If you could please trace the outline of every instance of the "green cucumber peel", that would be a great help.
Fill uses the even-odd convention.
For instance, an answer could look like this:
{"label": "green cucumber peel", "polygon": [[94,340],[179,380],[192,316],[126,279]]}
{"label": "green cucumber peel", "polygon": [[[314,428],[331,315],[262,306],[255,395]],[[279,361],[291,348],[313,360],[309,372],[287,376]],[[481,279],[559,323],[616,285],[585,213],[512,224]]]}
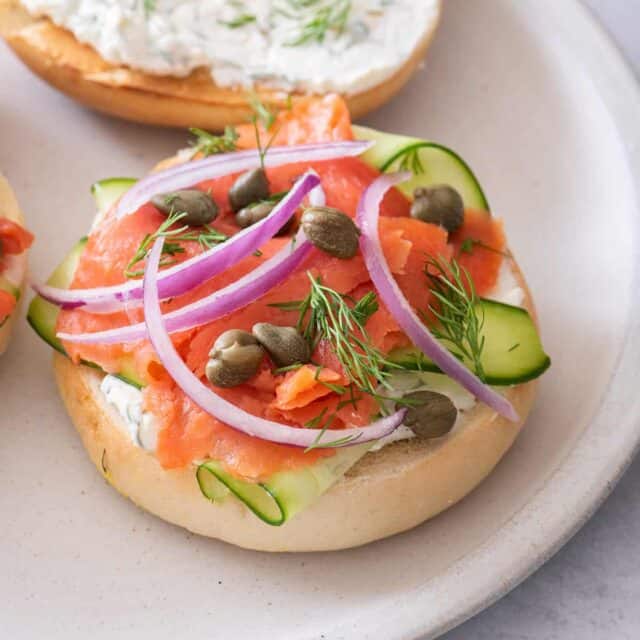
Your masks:
{"label": "green cucumber peel", "polygon": [[[504,386],[520,384],[537,378],[549,368],[551,361],[548,355],[544,352],[535,323],[526,309],[491,300],[481,298],[478,303],[478,315],[483,317],[482,335],[486,338],[481,358],[486,383],[495,386]],[[388,355],[389,361],[409,370],[436,372],[441,370],[416,347],[403,347],[391,351]]]}
{"label": "green cucumber peel", "polygon": [[[27,315],[27,321],[37,334],[54,349],[68,358],[66,350],[56,335],[56,325],[60,308],[39,296],[35,296],[30,304]],[[137,180],[130,178],[111,178],[94,183],[91,188],[99,214],[106,212]],[[68,288],[72,282],[77,266],[88,241],[88,237],[82,237],[48,278],[47,284],[61,288]],[[136,375],[134,364],[130,358],[122,363],[121,369],[116,376],[139,389],[143,387],[145,383]],[[95,363],[83,359],[82,364],[102,371],[102,368]]]}
{"label": "green cucumber peel", "polygon": [[231,493],[262,521],[272,526],[280,526],[315,502],[353,466],[371,448],[372,442],[336,450],[335,454],[328,458],[324,458],[309,466],[298,470],[277,472],[263,482],[253,482],[236,477],[226,471],[221,463],[213,460],[206,461],[199,465],[196,472],[196,478],[202,494],[208,499],[215,502],[224,499]]}
{"label": "green cucumber peel", "polygon": [[99,215],[102,215],[108,211],[118,199],[136,183],[138,179],[123,177],[112,177],[95,182],[91,186],[91,193],[97,208]]}
{"label": "green cucumber peel", "polygon": [[466,206],[472,208],[490,212],[489,203],[479,182],[469,165],[453,150],[439,143],[417,138],[386,133],[364,127],[354,126],[353,130],[357,139],[375,141],[375,145],[361,156],[364,161],[384,173],[406,169],[413,170],[414,177],[397,187],[411,198],[415,189],[421,187],[429,187],[439,184],[448,184],[459,192]]}

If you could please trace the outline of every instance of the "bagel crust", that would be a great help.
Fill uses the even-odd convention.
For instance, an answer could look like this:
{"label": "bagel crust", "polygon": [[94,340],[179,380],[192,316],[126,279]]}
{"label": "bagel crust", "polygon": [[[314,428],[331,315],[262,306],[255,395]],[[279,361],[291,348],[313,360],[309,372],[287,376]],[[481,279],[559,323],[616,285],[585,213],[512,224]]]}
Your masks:
{"label": "bagel crust", "polygon": [[[214,84],[207,69],[198,69],[185,78],[153,75],[108,63],[92,48],[79,42],[69,31],[57,26],[49,19],[31,17],[17,0],[0,0],[0,33],[20,59],[35,73],[53,86],[83,104],[102,112],[136,122],[180,128],[197,127],[218,131],[227,125],[246,122],[251,114],[246,98],[246,89],[223,88]],[[353,119],[360,117],[384,104],[400,91],[422,61],[438,24],[441,9],[438,4],[438,18],[429,25],[412,54],[390,78],[364,91],[344,96]],[[288,92],[256,87],[256,93],[264,104],[275,109],[284,107],[288,99]]]}
{"label": "bagel crust", "polygon": [[[54,369],[60,391],[69,413],[93,462],[112,486],[139,506],[163,519],[201,535],[215,538],[249,549],[276,552],[326,551],[356,547],[412,528],[452,506],[476,487],[492,470],[513,443],[529,413],[535,397],[536,381],[507,388],[505,394],[520,416],[520,422],[512,423],[481,403],[476,404],[450,434],[437,440],[410,439],[395,442],[374,453],[368,453],[337,483],[313,505],[280,527],[269,526],[257,518],[240,502],[232,497],[213,503],[204,498],[197,485],[194,467],[164,470],[153,454],[133,444],[121,416],[106,401],[99,387],[103,375],[94,369],[74,364],[56,352],[54,356]],[[514,272],[526,295],[525,305],[533,314],[532,301],[520,271],[514,265]]]}
{"label": "bagel crust", "polygon": [[[21,273],[19,302],[13,312],[0,327],[0,355],[4,353],[7,348],[11,335],[16,317],[20,316],[20,303],[24,297],[25,289],[25,283],[27,268],[27,251],[19,256]],[[20,224],[24,226],[24,218],[17,201],[14,193],[6,179],[0,173],[0,215]]]}

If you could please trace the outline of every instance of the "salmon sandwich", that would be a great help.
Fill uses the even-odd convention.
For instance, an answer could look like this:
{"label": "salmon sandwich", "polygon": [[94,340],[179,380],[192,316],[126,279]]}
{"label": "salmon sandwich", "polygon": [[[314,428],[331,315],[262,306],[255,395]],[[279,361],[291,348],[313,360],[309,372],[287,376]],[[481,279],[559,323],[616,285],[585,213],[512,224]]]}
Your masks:
{"label": "salmon sandwich", "polygon": [[165,126],[193,126],[221,131],[225,125],[243,122],[248,115],[245,95],[254,91],[270,107],[283,106],[290,97],[335,92],[342,94],[355,118],[387,102],[405,84],[422,61],[440,19],[440,0],[395,0],[391,2],[367,0],[100,0],[0,0],[0,34],[25,64],[40,77],[85,105],[126,119]]}
{"label": "salmon sandwich", "polygon": [[320,99],[304,98],[276,115],[259,103],[252,124],[230,127],[220,137],[200,131],[194,146],[165,161],[143,180],[108,178],[92,186],[99,214],[88,236],[79,241],[45,284],[38,284],[28,315],[33,328],[56,350],[54,365],[60,391],[91,459],[110,484],[144,509],[194,532],[253,549],[273,551],[331,550],[356,546],[412,528],[459,501],[491,471],[515,439],[533,403],[535,381],[551,364],[540,343],[530,294],[508,246],[502,223],[493,216],[481,187],[468,165],[450,149],[435,143],[352,126],[344,100],[334,94]]}
{"label": "salmon sandwich", "polygon": [[24,219],[15,196],[6,178],[0,174],[0,354],[6,350],[11,334],[13,324],[17,314],[16,309],[24,291],[24,286],[27,273],[27,252],[33,241],[33,235],[24,228]]}

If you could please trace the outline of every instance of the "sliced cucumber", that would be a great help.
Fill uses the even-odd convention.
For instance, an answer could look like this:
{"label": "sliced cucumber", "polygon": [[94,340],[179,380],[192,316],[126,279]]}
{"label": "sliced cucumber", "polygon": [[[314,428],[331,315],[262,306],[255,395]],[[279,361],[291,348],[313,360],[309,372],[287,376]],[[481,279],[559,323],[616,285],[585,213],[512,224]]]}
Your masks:
{"label": "sliced cucumber", "polygon": [[[539,377],[550,365],[550,359],[544,351],[536,328],[531,317],[525,309],[481,298],[479,305],[478,316],[484,318],[482,331],[485,341],[481,359],[487,384],[500,386],[518,384]],[[430,371],[439,371],[438,367],[418,349],[414,347],[395,349],[388,356],[389,360],[408,369]]]}
{"label": "sliced cucumber", "polygon": [[[52,347],[62,354],[66,356],[67,354],[62,344],[56,335],[56,328],[57,320],[60,308],[39,296],[35,296],[28,309],[27,320],[38,335]],[[50,285],[61,288],[68,288],[71,283],[80,258],[87,243],[88,238],[84,237],[77,243],[65,258],[58,266],[47,281]],[[120,372],[116,375],[125,381],[139,388],[145,385],[135,371],[135,367],[132,358],[122,360]],[[97,364],[83,360],[83,364],[100,369]]]}
{"label": "sliced cucumber", "polygon": [[207,461],[200,465],[196,473],[197,482],[204,496],[213,501],[222,499],[230,492],[240,500],[257,516],[266,523],[273,526],[280,526],[313,503],[344,475],[371,447],[370,443],[338,449],[334,456],[323,459],[308,467],[295,471],[278,472],[263,483],[254,483],[237,478],[225,471],[220,463],[215,461]]}
{"label": "sliced cucumber", "polygon": [[[29,323],[39,336],[55,349],[66,356],[66,353],[63,346],[56,336],[56,323],[60,308],[37,295],[32,301],[28,310],[27,319]],[[65,258],[56,268],[46,283],[61,288],[68,288],[73,278],[77,265],[87,243],[87,238],[85,237],[76,243],[76,244]]]}
{"label": "sliced cucumber", "polygon": [[[56,325],[59,312],[59,308],[37,295],[30,304],[27,316],[27,320],[39,336],[55,349],[64,355],[68,355],[56,334]],[[105,213],[122,194],[126,192],[137,181],[132,178],[111,178],[95,182],[90,189],[98,210],[99,215]],[[87,238],[83,237],[72,249],[54,271],[46,283],[61,288],[68,288],[71,283],[80,258],[86,246]],[[120,371],[116,376],[141,389],[144,384],[136,373],[133,358],[127,358],[122,361]],[[97,364],[87,361],[82,361],[85,365],[101,369]]]}
{"label": "sliced cucumber", "polygon": [[452,150],[440,144],[411,137],[390,134],[359,126],[352,126],[357,139],[375,141],[375,146],[361,156],[363,160],[383,172],[390,172],[408,168],[413,171],[415,177],[402,184],[398,188],[411,197],[415,188],[432,186],[436,184],[447,184],[455,188],[461,195],[466,207],[483,210],[489,212],[489,204],[479,183],[473,172],[464,160]]}
{"label": "sliced cucumber", "polygon": [[105,214],[119,198],[137,182],[135,178],[115,177],[94,182],[91,188],[91,193],[97,206],[99,215]]}

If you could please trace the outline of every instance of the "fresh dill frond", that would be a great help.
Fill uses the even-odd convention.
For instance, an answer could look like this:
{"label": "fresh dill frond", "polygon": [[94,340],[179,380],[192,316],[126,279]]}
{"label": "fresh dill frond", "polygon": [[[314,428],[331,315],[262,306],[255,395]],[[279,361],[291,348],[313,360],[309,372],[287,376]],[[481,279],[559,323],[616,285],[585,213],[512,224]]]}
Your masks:
{"label": "fresh dill frond", "polygon": [[[276,122],[277,116],[273,111],[268,108],[256,94],[249,95],[249,104],[253,112],[251,119],[255,132],[256,142],[260,159],[260,166],[264,170],[264,159],[269,149],[272,145],[279,131],[279,127],[273,128]],[[266,145],[263,145],[260,130],[260,125],[268,133],[274,128]]]}
{"label": "fresh dill frond", "polygon": [[239,136],[235,128],[231,126],[226,126],[223,135],[215,135],[198,128],[190,128],[189,132],[196,137],[191,143],[195,155],[199,153],[205,157],[216,154],[235,151],[237,147],[236,143]]}
{"label": "fresh dill frond", "polygon": [[[145,235],[136,251],[126,267],[124,273],[127,278],[136,277],[144,272],[132,270],[135,265],[144,260],[155,240],[160,237],[167,237],[167,234],[171,234],[171,227],[185,217],[187,213],[171,214],[165,219],[154,233]],[[180,250],[171,243],[165,243],[163,247],[163,254],[174,255]],[[189,228],[184,225],[175,231],[181,232]],[[166,259],[162,259],[160,265],[167,264]],[[169,249],[166,248],[169,244]]]}
{"label": "fresh dill frond", "polygon": [[510,258],[513,256],[507,251],[500,251],[480,240],[469,237],[463,240],[459,249],[459,254],[473,254],[475,248],[478,247],[485,250],[502,256],[506,258]]}
{"label": "fresh dill frond", "polygon": [[485,375],[482,363],[482,355],[486,339],[482,333],[484,322],[484,314],[475,290],[473,282],[468,272],[454,259],[448,262],[437,257],[427,261],[424,272],[429,282],[429,289],[436,302],[428,307],[438,323],[430,329],[432,334],[446,345],[455,356],[469,364],[480,379],[484,381]]}
{"label": "fresh dill frond", "polygon": [[347,392],[347,387],[322,380],[320,377],[321,373],[324,368],[322,365],[317,365],[316,372],[314,378],[318,383],[327,388],[338,395],[342,395]]}
{"label": "fresh dill frond", "polygon": [[256,21],[256,16],[252,14],[246,13],[240,13],[232,19],[227,21],[223,20],[218,20],[217,23],[232,29],[236,29]]}
{"label": "fresh dill frond", "polygon": [[353,443],[360,436],[347,436],[323,443],[322,438],[340,409],[351,404],[357,409],[357,403],[362,398],[356,395],[356,390],[369,394],[380,402],[386,400],[378,392],[378,385],[384,385],[392,370],[400,367],[387,360],[385,355],[373,345],[365,327],[366,323],[379,308],[376,292],[370,291],[359,299],[344,295],[325,285],[308,272],[311,287],[308,296],[302,300],[273,303],[269,305],[285,311],[298,312],[297,330],[309,341],[313,351],[320,341],[326,341],[341,365],[350,384],[346,386],[321,380],[322,366],[317,365],[315,379],[339,396],[346,396],[337,405],[334,413],[327,416],[326,408],[304,426],[321,429],[317,437],[305,451],[321,448],[334,448]]}
{"label": "fresh dill frond", "polygon": [[398,159],[399,160],[398,171],[409,171],[415,175],[421,175],[425,173],[425,169],[420,156],[421,146],[416,146],[414,147],[409,147],[402,152]]}
{"label": "fresh dill frond", "polygon": [[277,204],[288,195],[289,191],[285,189],[285,191],[276,192],[261,200],[257,204],[264,203]]}
{"label": "fresh dill frond", "polygon": [[286,42],[286,46],[294,47],[312,43],[323,43],[330,32],[340,36],[346,29],[352,9],[352,0],[285,0],[275,11],[294,23],[296,32],[292,39]]}
{"label": "fresh dill frond", "polygon": [[253,113],[252,120],[261,124],[265,131],[269,131],[274,124],[276,119],[276,114],[264,104],[257,94],[253,94],[249,96],[249,103]]}
{"label": "fresh dill frond", "polygon": [[321,431],[311,445],[304,449],[304,453],[317,449],[336,448],[352,444],[360,438],[361,434],[345,436],[329,442],[321,442],[322,437],[328,428],[329,425],[323,425]]}
{"label": "fresh dill frond", "polygon": [[[322,339],[327,342],[341,364],[348,379],[360,390],[377,397],[376,387],[384,382],[390,374],[389,369],[396,367],[386,359],[385,355],[374,346],[365,328],[366,323],[378,308],[377,295],[371,291],[358,300],[346,296],[323,284],[310,273],[307,273],[311,287],[308,295],[304,300],[276,303],[269,305],[288,311],[298,311],[297,329],[309,342],[313,350]],[[332,390],[342,393],[348,390],[344,386]]]}
{"label": "fresh dill frond", "polygon": [[327,416],[323,424],[327,411],[326,406],[320,413],[303,425],[307,428],[320,429],[320,431],[312,444],[307,447],[304,451],[304,454],[314,449],[333,448],[343,446],[347,444],[353,444],[361,435],[352,435],[339,438],[329,442],[321,442],[322,438],[337,416],[337,414],[333,413]]}
{"label": "fresh dill frond", "polygon": [[321,423],[328,410],[325,406],[318,415],[304,423],[304,427],[309,428],[317,428]]}
{"label": "fresh dill frond", "polygon": [[145,18],[149,18],[150,15],[155,11],[156,7],[156,0],[143,0],[143,9],[145,14]]}
{"label": "fresh dill frond", "polygon": [[304,365],[301,363],[294,363],[294,364],[276,368],[272,370],[273,375],[280,375],[292,371],[296,370],[302,367]]}
{"label": "fresh dill frond", "polygon": [[144,274],[144,270],[134,270],[135,265],[145,259],[151,247],[156,239],[162,237],[166,239],[162,251],[163,256],[159,266],[168,266],[175,263],[170,257],[185,252],[185,248],[180,244],[186,242],[198,242],[204,251],[228,239],[226,235],[220,232],[209,225],[204,225],[195,229],[185,225],[173,229],[171,228],[186,216],[186,212],[172,212],[153,234],[146,234],[133,256],[126,267],[124,273],[127,278],[139,277]]}

